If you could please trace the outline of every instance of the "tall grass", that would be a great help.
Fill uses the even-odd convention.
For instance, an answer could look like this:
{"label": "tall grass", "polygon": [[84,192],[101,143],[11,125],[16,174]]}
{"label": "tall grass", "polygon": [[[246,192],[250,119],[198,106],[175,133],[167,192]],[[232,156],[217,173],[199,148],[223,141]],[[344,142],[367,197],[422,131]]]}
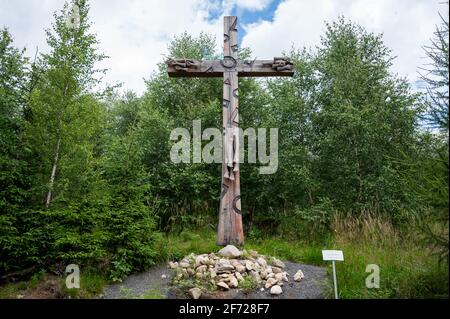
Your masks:
{"label": "tall grass", "polygon": [[[429,247],[422,245],[421,239],[418,233],[414,231],[414,227],[405,225],[409,232],[403,233],[393,227],[388,219],[368,213],[365,213],[357,217],[345,216],[337,214],[332,219],[331,227],[334,234],[333,248],[344,250],[345,261],[337,264],[338,279],[341,298],[437,298],[448,297],[448,266],[438,262],[438,258]],[[378,266],[380,270],[380,288],[367,288],[365,282],[368,275],[366,268],[370,263]]]}
{"label": "tall grass", "polygon": [[[389,219],[381,215],[364,211],[357,215],[335,213],[330,219],[329,233],[321,241],[316,239],[310,241],[293,239],[292,234],[284,237],[281,233],[277,236],[247,236],[244,248],[256,250],[261,253],[296,262],[327,266],[331,277],[331,265],[322,261],[321,249],[339,249],[344,251],[345,261],[337,263],[338,286],[341,298],[439,298],[448,297],[448,265],[439,263],[439,259],[432,249],[422,241],[421,234],[413,223],[405,224],[401,227],[394,227]],[[205,253],[218,250],[216,244],[216,234],[213,226],[199,229],[186,230],[176,235],[169,235],[164,241],[165,256],[168,260],[179,259],[192,252],[197,253]],[[366,267],[371,264],[376,264],[380,270],[380,288],[366,288],[366,279],[370,273],[366,271]],[[329,297],[333,297],[332,287],[329,287]]]}

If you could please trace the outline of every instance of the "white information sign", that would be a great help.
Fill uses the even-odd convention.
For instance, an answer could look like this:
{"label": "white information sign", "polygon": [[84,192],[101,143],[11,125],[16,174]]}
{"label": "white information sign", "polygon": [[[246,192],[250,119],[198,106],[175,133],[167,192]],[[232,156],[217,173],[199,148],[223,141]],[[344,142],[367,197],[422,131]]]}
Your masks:
{"label": "white information sign", "polygon": [[322,252],[324,262],[325,261],[344,261],[343,251],[337,250],[323,250]]}

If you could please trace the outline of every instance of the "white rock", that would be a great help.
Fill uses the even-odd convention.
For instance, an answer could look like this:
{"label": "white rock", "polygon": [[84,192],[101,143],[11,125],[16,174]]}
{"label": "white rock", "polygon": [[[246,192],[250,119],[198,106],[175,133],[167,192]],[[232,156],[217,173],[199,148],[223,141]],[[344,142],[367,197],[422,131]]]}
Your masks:
{"label": "white rock", "polygon": [[283,280],[283,275],[282,273],[278,273],[276,275],[275,273],[275,278],[280,284]]}
{"label": "white rock", "polygon": [[196,255],[194,253],[190,253],[186,258],[189,259],[195,259]]}
{"label": "white rock", "polygon": [[197,288],[193,288],[189,290],[189,293],[193,299],[198,299],[200,298],[202,293],[201,289]]}
{"label": "white rock", "polygon": [[273,258],[272,261],[272,265],[280,268],[285,268],[285,264],[280,260],[276,258]]}
{"label": "white rock", "polygon": [[260,257],[259,256],[256,260],[256,261],[261,267],[266,268],[267,264],[266,260],[264,258]]}
{"label": "white rock", "polygon": [[299,281],[300,281],[305,277],[302,271],[303,270],[298,270],[296,274],[294,276],[294,280],[298,282]]}
{"label": "white rock", "polygon": [[231,265],[230,260],[225,258],[220,258],[216,263],[216,264],[221,265]]}
{"label": "white rock", "polygon": [[245,263],[245,266],[248,271],[249,271],[253,270],[253,266],[254,266],[253,262],[249,260],[248,259]]}
{"label": "white rock", "polygon": [[232,288],[237,288],[238,286],[238,279],[237,281],[236,277],[232,276],[233,277],[230,277],[229,283],[229,287]]}
{"label": "white rock", "polygon": [[262,287],[263,288],[260,288],[261,293],[262,292],[266,290]]}
{"label": "white rock", "polygon": [[229,290],[229,286],[227,284],[223,282],[218,282],[216,285],[220,288],[227,290]]}
{"label": "white rock", "polygon": [[252,271],[251,270],[250,274],[255,282],[259,284],[261,282],[261,278],[258,272]]}
{"label": "white rock", "polygon": [[210,269],[209,271],[210,275],[211,278],[215,278],[217,275],[214,269]]}
{"label": "white rock", "polygon": [[276,284],[277,284],[277,280],[273,278],[269,278],[266,282],[265,287],[266,289],[270,288]]}
{"label": "white rock", "polygon": [[163,274],[161,276],[162,279],[166,279],[167,277],[167,275]]}
{"label": "white rock", "polygon": [[275,285],[271,287],[270,293],[273,295],[280,295],[282,293],[282,289],[279,285]]}
{"label": "white rock", "polygon": [[185,268],[189,268],[190,264],[187,262],[183,262],[185,261],[179,263],[179,265],[180,267]]}
{"label": "white rock", "polygon": [[242,253],[241,252],[239,249],[232,245],[227,245],[227,246],[223,248],[218,252],[221,256],[226,257],[237,257],[241,256]]}
{"label": "white rock", "polygon": [[168,264],[170,269],[174,269],[178,267],[178,262],[169,262],[169,264]]}
{"label": "white rock", "polygon": [[207,271],[208,267],[205,265],[201,265],[200,267],[199,265],[196,269],[197,272],[202,273]]}
{"label": "white rock", "polygon": [[263,279],[267,279],[267,272],[264,270],[260,272],[260,277]]}
{"label": "white rock", "polygon": [[207,265],[209,263],[209,259],[208,259],[207,255],[200,255],[195,258],[195,267],[197,267],[201,265]]}
{"label": "white rock", "polygon": [[189,268],[186,270],[186,271],[188,275],[192,276],[195,275],[195,271],[193,269]]}
{"label": "white rock", "polygon": [[242,276],[240,272],[236,272],[235,275],[235,276],[239,282],[240,282],[244,281],[244,277]]}
{"label": "white rock", "polygon": [[249,250],[248,253],[249,255],[255,258],[259,256],[258,252],[257,252],[253,250]]}
{"label": "white rock", "polygon": [[232,265],[228,264],[219,264],[217,267],[217,273],[230,273],[235,269]]}
{"label": "white rock", "polygon": [[199,279],[203,279],[204,277],[203,273],[197,273],[196,272],[195,277]]}
{"label": "white rock", "polygon": [[283,271],[281,268],[277,267],[272,267],[272,269],[273,273],[277,274],[278,273],[282,273]]}
{"label": "white rock", "polygon": [[246,272],[246,267],[242,265],[237,265],[235,268],[237,272],[241,273],[241,274],[245,272]]}
{"label": "white rock", "polygon": [[253,270],[254,270],[258,272],[260,272],[262,269],[260,265],[258,263],[254,262],[253,265]]}

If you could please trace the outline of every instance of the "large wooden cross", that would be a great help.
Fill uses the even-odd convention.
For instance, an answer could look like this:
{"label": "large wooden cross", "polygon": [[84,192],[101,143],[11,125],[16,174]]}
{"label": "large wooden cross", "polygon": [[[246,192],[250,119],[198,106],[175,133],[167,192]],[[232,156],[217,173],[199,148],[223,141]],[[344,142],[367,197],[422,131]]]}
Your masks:
{"label": "large wooden cross", "polygon": [[287,58],[275,58],[271,60],[238,60],[237,54],[238,50],[237,17],[227,15],[224,19],[224,55],[222,60],[197,61],[190,59],[174,59],[168,61],[168,76],[173,77],[223,77],[223,122],[224,138],[222,168],[222,181],[219,216],[217,245],[222,246],[230,244],[242,246],[244,242],[241,208],[240,178],[239,167],[239,137],[237,129],[239,125],[238,86],[238,77],[292,76],[294,72],[292,63]]}

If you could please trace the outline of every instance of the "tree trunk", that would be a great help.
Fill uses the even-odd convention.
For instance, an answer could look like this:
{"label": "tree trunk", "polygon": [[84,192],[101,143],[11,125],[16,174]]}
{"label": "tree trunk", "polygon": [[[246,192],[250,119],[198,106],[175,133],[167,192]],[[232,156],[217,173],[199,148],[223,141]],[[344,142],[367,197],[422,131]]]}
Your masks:
{"label": "tree trunk", "polygon": [[[61,113],[58,118],[59,118],[58,140],[57,143],[54,159],[51,173],[50,178],[49,188],[46,201],[46,208],[48,208],[50,204],[51,203],[53,190],[54,182],[56,174],[57,165],[59,157],[61,141],[61,130],[62,126]],[[65,81],[63,96],[63,101],[65,101],[66,103],[64,110],[67,106],[67,100],[68,83],[69,82]]]}
{"label": "tree trunk", "polygon": [[61,141],[61,137],[59,137],[58,140],[55,153],[52,169],[50,178],[49,189],[47,196],[46,203],[46,208],[48,208],[50,204],[52,198],[52,194],[53,188],[56,172],[59,155]]}

